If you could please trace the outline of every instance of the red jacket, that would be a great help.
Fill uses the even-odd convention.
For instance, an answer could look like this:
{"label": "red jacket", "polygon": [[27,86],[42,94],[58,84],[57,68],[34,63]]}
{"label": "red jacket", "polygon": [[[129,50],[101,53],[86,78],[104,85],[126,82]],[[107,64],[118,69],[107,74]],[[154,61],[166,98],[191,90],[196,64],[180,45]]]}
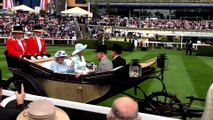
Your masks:
{"label": "red jacket", "polygon": [[42,56],[40,55],[46,54],[46,44],[45,40],[41,38],[40,40],[41,42],[41,49],[39,52],[39,48],[36,38],[33,36],[32,36],[28,38],[27,43],[29,54],[34,56],[38,55]]}
{"label": "red jacket", "polygon": [[22,42],[23,50],[22,48],[19,44],[17,40],[13,38],[9,38],[6,43],[6,48],[8,52],[9,57],[10,56],[14,56],[20,58],[23,56],[27,56],[28,54],[28,50],[27,45],[25,40],[20,41]]}

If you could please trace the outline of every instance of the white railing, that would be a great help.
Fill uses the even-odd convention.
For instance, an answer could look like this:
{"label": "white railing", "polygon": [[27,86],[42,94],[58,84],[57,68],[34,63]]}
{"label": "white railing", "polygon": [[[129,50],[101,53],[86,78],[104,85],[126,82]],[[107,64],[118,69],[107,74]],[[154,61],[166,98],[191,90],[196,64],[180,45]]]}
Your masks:
{"label": "white railing", "polygon": [[[45,39],[47,44],[50,45],[56,45],[56,43],[54,42],[59,41],[66,41],[66,44],[69,45],[70,44],[71,45],[75,45],[75,41],[77,40],[71,39],[64,39],[50,38],[43,38]],[[0,43],[2,44],[6,44],[6,42],[9,37],[0,37]]]}
{"label": "white railing", "polygon": [[[145,47],[150,47],[148,46],[155,47],[162,45],[161,46],[163,45],[165,47],[174,47],[175,46],[177,48],[181,48],[182,50],[183,46],[184,48],[186,44],[184,43],[170,42],[160,42],[148,41],[150,42],[145,42],[143,43]],[[193,48],[197,50],[198,48],[198,46],[210,46],[210,44],[193,44]]]}
{"label": "white railing", "polygon": [[[26,94],[25,100],[30,101],[38,100],[42,99],[46,99],[46,100],[50,101],[57,106],[68,108],[84,111],[92,112],[94,113],[105,114],[109,113],[109,112],[111,108],[107,107],[100,106],[87,104],[83,103],[76,102],[64,100],[52,98],[47,97],[43,97],[29,94]],[[154,115],[153,115],[142,113],[139,114],[141,115],[143,120],[177,120],[179,119],[165,117]],[[7,90],[3,90],[3,94],[4,96],[8,96],[10,98],[6,98],[6,100],[3,100],[2,105],[3,106],[5,106],[9,101],[14,100],[16,99],[15,94],[15,92]]]}
{"label": "white railing", "polygon": [[[163,45],[165,47],[175,47],[180,48],[182,49],[185,45],[185,43],[169,42],[162,42],[148,41],[149,42],[145,42],[143,43],[144,47],[150,47],[148,46],[156,47],[160,45]],[[76,41],[78,40],[66,39],[59,39],[49,38],[45,38],[47,45],[60,45],[55,43],[57,42],[55,41],[66,41],[66,43],[64,44],[70,45],[75,45],[75,41]],[[193,48],[197,50],[198,46],[210,46],[210,44],[193,44]],[[5,44],[6,44],[6,39],[7,41],[8,37],[0,37],[0,43]],[[63,44],[65,43],[61,43]]]}

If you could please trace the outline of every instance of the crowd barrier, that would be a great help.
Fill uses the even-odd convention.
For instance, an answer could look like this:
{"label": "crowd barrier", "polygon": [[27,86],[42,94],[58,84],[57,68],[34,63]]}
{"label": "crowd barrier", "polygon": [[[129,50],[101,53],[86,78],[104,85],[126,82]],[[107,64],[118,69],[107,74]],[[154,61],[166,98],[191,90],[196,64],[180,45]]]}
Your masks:
{"label": "crowd barrier", "polygon": [[[30,101],[45,99],[49,101],[50,101],[57,106],[78,110],[91,112],[94,113],[105,114],[109,113],[109,112],[111,108],[109,107],[105,107],[101,106],[93,105],[82,103],[70,101],[58,99],[46,97],[36,96],[37,95],[26,94],[25,99],[25,100]],[[139,114],[141,115],[143,120],[177,120],[179,119],[165,117],[154,115],[142,113]],[[3,95],[9,97],[2,101],[2,106],[4,106],[9,102],[16,99],[15,92],[7,90],[3,90]]]}

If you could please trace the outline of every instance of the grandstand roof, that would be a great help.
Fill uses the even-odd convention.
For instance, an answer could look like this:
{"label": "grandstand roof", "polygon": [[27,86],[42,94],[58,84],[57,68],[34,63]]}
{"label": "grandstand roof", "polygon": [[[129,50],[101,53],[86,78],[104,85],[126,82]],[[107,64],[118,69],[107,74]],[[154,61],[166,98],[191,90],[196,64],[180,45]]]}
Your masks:
{"label": "grandstand roof", "polygon": [[197,3],[157,3],[159,4],[153,3],[107,3],[101,2],[99,3],[91,3],[91,5],[104,6],[108,5],[111,6],[117,6],[132,7],[138,7],[136,6],[141,7],[202,7],[213,8],[213,4]]}
{"label": "grandstand roof", "polygon": [[[213,0],[107,0],[107,3],[213,3]],[[106,0],[91,0],[89,1],[98,2],[106,2]]]}

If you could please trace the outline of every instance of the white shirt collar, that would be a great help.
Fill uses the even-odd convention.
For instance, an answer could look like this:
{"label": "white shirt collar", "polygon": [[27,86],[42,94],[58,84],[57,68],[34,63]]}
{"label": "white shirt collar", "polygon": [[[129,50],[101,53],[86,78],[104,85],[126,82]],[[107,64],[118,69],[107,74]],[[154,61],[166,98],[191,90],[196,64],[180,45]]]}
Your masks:
{"label": "white shirt collar", "polygon": [[24,52],[25,50],[21,40],[17,39],[19,45],[22,49]]}
{"label": "white shirt collar", "polygon": [[39,48],[39,52],[41,52],[42,46],[42,44],[40,40],[40,37],[35,36],[36,38],[37,43]]}
{"label": "white shirt collar", "polygon": [[121,55],[116,55],[113,59],[113,60],[120,56]]}

